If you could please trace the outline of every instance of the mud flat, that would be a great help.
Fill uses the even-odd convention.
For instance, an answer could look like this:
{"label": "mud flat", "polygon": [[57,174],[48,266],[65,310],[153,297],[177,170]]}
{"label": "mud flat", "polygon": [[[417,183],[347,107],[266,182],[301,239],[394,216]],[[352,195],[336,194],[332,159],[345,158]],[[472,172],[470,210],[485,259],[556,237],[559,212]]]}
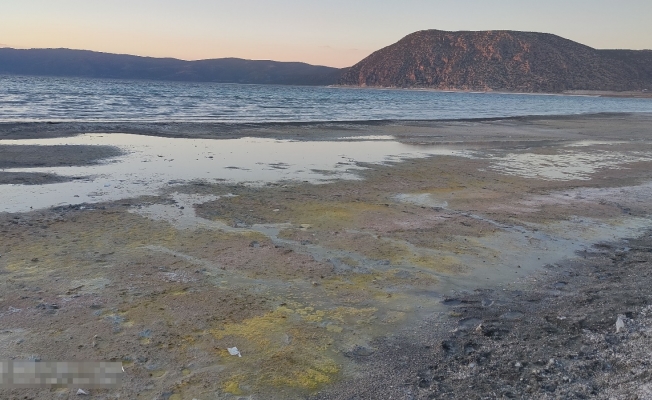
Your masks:
{"label": "mud flat", "polygon": [[62,166],[89,165],[110,157],[116,157],[123,153],[117,147],[107,146],[37,146],[23,145],[19,146],[5,145],[0,145],[0,185],[16,184],[21,185],[38,185],[50,183],[59,183],[82,177],[63,177],[55,174],[26,172],[14,172],[18,168],[28,168]]}
{"label": "mud flat", "polygon": [[[91,165],[59,166],[54,155],[47,165],[5,169],[5,173],[48,174],[66,179],[80,175],[86,178],[58,183],[0,186],[3,210],[0,214],[0,359],[122,361],[126,372],[122,389],[88,390],[93,398],[227,399],[314,398],[326,399],[379,398],[648,398],[650,394],[650,259],[652,216],[652,116],[642,114],[509,119],[494,121],[427,122],[247,128],[221,141],[219,130],[201,137],[169,138],[111,134],[0,140],[0,148],[14,146],[35,154],[52,146],[89,146],[119,152]],[[0,390],[1,398],[76,398],[76,389]],[[236,346],[242,357],[228,352]],[[615,333],[619,315],[623,326]]]}

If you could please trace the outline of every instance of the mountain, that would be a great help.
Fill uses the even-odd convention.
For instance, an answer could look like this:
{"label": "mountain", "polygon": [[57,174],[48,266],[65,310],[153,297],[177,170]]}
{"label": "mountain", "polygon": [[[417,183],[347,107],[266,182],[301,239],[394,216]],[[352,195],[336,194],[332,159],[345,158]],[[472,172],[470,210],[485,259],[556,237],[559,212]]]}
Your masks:
{"label": "mountain", "polygon": [[312,85],[326,85],[336,83],[340,73],[340,69],[295,62],[283,62],[248,60],[233,58],[212,59],[196,61],[187,61],[170,58],[156,58],[114,54],[81,50],[59,49],[35,49],[23,50],[7,48],[0,48],[0,74],[35,75],[101,78],[136,79],[233,83]]}
{"label": "mountain", "polygon": [[338,84],[360,86],[429,88],[445,90],[472,90],[487,91],[496,90],[526,92],[560,92],[568,90],[607,90],[618,91],[652,89],[652,51],[614,50],[598,50],[552,34],[512,31],[451,32],[436,30],[425,30],[408,35],[396,43],[377,51],[342,73]]}
{"label": "mountain", "polygon": [[598,50],[552,34],[512,31],[472,31],[451,32],[436,30],[426,30],[410,34],[396,43],[375,52],[352,67],[341,69],[295,62],[260,61],[229,58],[189,61],[170,58],[155,58],[66,49],[38,49],[22,50],[0,47],[0,74],[34,75],[206,82],[308,85],[335,85],[416,88],[430,88],[444,90],[508,91],[521,92],[560,92],[573,90],[624,91],[652,90],[652,50]]}

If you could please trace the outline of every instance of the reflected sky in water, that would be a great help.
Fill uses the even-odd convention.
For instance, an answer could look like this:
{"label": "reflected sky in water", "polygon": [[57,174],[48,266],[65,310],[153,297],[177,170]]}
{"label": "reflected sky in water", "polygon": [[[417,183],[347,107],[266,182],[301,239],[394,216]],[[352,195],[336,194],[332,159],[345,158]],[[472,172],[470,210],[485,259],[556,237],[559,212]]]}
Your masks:
{"label": "reflected sky in water", "polygon": [[356,172],[363,168],[356,163],[384,163],[439,154],[454,155],[467,155],[464,151],[440,146],[420,146],[408,145],[377,137],[371,140],[309,141],[293,141],[255,138],[228,139],[224,140],[164,138],[125,134],[87,134],[69,138],[22,140],[0,140],[0,145],[105,145],[118,146],[126,151],[125,155],[96,165],[67,167],[10,169],[15,172],[28,172],[51,173],[69,177],[89,177],[68,182],[43,185],[0,185],[0,211],[16,212],[67,204],[92,203],[157,194],[161,189],[195,180],[203,180],[214,183],[223,181],[259,184],[289,180],[297,181],[324,182],[335,178],[358,179]]}

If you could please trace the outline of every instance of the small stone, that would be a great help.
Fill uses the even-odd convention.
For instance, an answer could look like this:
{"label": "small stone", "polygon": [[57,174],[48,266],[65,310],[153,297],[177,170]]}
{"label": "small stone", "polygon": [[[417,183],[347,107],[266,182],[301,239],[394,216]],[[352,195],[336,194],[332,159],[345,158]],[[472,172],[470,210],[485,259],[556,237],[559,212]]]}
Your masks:
{"label": "small stone", "polygon": [[616,323],[616,333],[619,333],[625,326],[624,319],[622,315],[618,315]]}
{"label": "small stone", "polygon": [[85,396],[89,394],[85,391],[81,389],[78,389],[76,393],[76,394],[80,396]]}

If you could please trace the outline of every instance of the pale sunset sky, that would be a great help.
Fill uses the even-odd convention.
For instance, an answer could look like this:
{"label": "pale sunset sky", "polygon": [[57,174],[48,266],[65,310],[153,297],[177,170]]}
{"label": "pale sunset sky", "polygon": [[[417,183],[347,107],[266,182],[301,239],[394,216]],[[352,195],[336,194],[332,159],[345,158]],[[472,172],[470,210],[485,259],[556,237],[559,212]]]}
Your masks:
{"label": "pale sunset sky", "polygon": [[497,30],[501,29],[549,32],[597,48],[652,49],[652,0],[548,0],[544,1],[514,0],[406,0],[399,1],[369,0],[242,0],[235,1],[199,0],[0,0],[0,46],[20,48],[71,48],[159,57],[172,57],[190,60],[226,57],[296,61],[339,67],[351,66],[376,50],[391,44],[408,34],[421,29],[463,30]]}

